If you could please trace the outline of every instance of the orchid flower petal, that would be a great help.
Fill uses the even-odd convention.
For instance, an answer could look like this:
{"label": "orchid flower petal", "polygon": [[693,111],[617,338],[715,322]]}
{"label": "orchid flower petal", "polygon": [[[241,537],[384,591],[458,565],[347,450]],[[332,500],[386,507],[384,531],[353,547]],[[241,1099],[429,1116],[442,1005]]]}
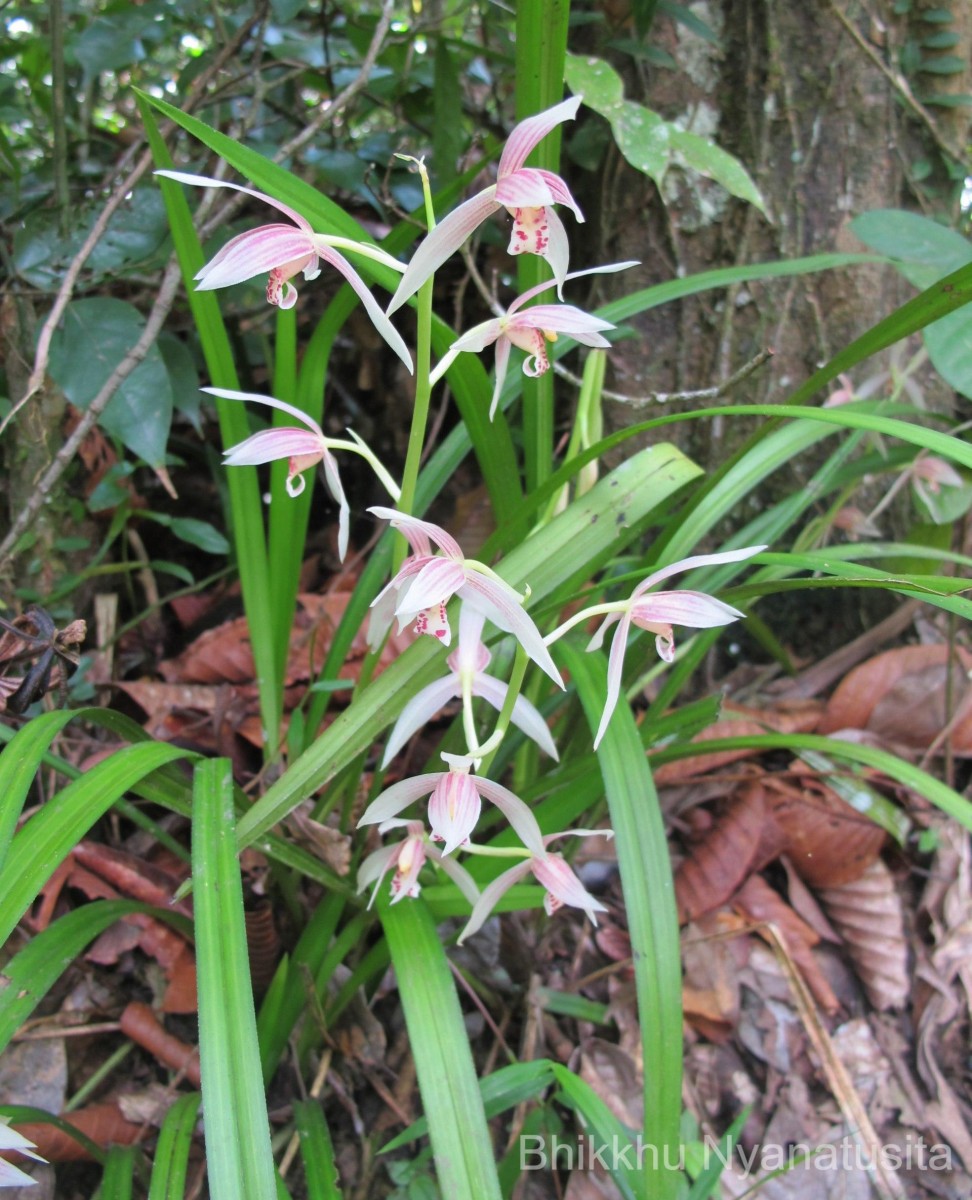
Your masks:
{"label": "orchid flower petal", "polygon": [[208,386],[199,389],[206,393],[221,398],[261,404],[286,413],[298,420],[316,433],[322,440],[326,439],[323,431],[316,421],[301,409],[287,402],[266,395],[216,387]]}
{"label": "orchid flower petal", "polygon": [[495,906],[506,892],[529,873],[531,864],[530,860],[524,860],[505,871],[487,885],[482,891],[474,906],[468,922],[459,935],[457,941],[459,945],[478,931],[485,923]]}
{"label": "orchid flower petal", "polygon": [[392,905],[407,897],[416,898],[420,891],[418,879],[427,857],[427,849],[424,832],[412,832],[400,845],[398,854],[396,874],[392,882]]}
{"label": "orchid flower petal", "polygon": [[309,232],[313,229],[305,217],[282,202],[269,195],[252,188],[213,178],[174,170],[158,170],[154,174],[186,184],[211,188],[224,188],[246,194],[261,200],[285,214],[301,228]]}
{"label": "orchid flower petal", "polygon": [[397,601],[397,592],[396,581],[392,579],[371,603],[366,634],[369,649],[375,651],[382,645],[394,621],[394,614]]}
{"label": "orchid flower petal", "polygon": [[608,628],[620,619],[620,613],[612,613],[607,615],[593,635],[586,647],[586,651],[592,651],[601,647]]}
{"label": "orchid flower petal", "polygon": [[493,318],[475,326],[468,330],[451,344],[450,351],[480,352],[500,338],[503,333],[503,318]]}
{"label": "orchid flower petal", "polygon": [[461,598],[468,602],[501,630],[512,633],[531,659],[560,687],[564,687],[563,680],[544,643],[541,635],[535,624],[520,604],[518,594],[506,583],[467,570],[465,582],[458,592]]}
{"label": "orchid flower petal", "polygon": [[325,449],[320,439],[310,431],[285,427],[260,431],[224,451],[223,466],[258,465],[285,458],[316,455],[318,459],[323,458]]}
{"label": "orchid flower petal", "polygon": [[495,362],[495,377],[494,388],[489,411],[489,419],[492,421],[499,402],[509,363],[511,344],[508,339],[504,338],[498,341],[496,349]]}
{"label": "orchid flower petal", "polygon": [[542,854],[544,850],[542,833],[533,812],[523,801],[507,788],[485,777],[476,776],[474,782],[480,795],[499,808],[526,848],[534,854]]}
{"label": "orchid flower petal", "polygon": [[501,178],[521,168],[532,151],[544,137],[564,121],[575,118],[581,103],[581,97],[573,96],[552,107],[519,122],[510,133],[505,144],[498,167],[498,174]]}
{"label": "orchid flower petal", "polygon": [[461,677],[465,672],[475,676],[488,665],[491,657],[489,652],[482,642],[482,635],[485,619],[483,614],[466,605],[460,607],[458,643],[458,649],[448,660],[451,669]]}
{"label": "orchid flower petal", "polygon": [[495,187],[489,187],[466,201],[451,212],[428,234],[415,252],[406,269],[387,309],[389,315],[401,307],[450,256],[457,251],[474,230],[499,206],[495,198]]}
{"label": "orchid flower petal", "polygon": [[605,703],[598,729],[593,744],[595,751],[607,729],[620,695],[622,679],[623,663],[630,623],[630,615],[626,612],[620,620],[612,641],[609,657],[607,676],[607,689]]}
{"label": "orchid flower petal", "polygon": [[584,910],[595,926],[597,922],[595,913],[608,911],[606,907],[588,892],[560,854],[547,854],[532,859],[530,865],[535,877],[546,889],[545,908],[549,915],[563,904]]}
{"label": "orchid flower petal", "polygon": [[543,180],[552,198],[553,203],[565,205],[570,208],[579,223],[584,223],[585,219],[580,208],[574,199],[566,183],[558,174],[539,168],[536,173]]}
{"label": "orchid flower petal", "polygon": [[656,584],[673,575],[702,566],[742,561],[759,553],[766,549],[765,544],[711,554],[695,555],[668,565],[656,571],[638,585],[632,593],[632,599],[641,595]]}
{"label": "orchid flower petal", "polygon": [[372,824],[377,824],[397,815],[415,801],[431,793],[439,779],[441,772],[433,772],[413,777],[400,781],[386,789],[369,805],[358,822],[357,827]]}
{"label": "orchid flower petal", "polygon": [[525,327],[567,334],[578,339],[583,334],[591,334],[616,328],[613,324],[587,313],[573,305],[565,304],[539,304],[519,312],[508,320],[509,325],[515,327]]}
{"label": "orchid flower petal", "polygon": [[322,454],[324,475],[327,487],[332,497],[337,503],[339,507],[339,522],[338,545],[339,561],[343,562],[347,552],[349,537],[349,523],[350,509],[341,482],[336,461],[331,453],[325,449]]}
{"label": "orchid flower petal", "polygon": [[746,615],[742,612],[715,598],[699,592],[678,590],[646,594],[632,602],[629,609],[631,618],[637,626],[647,622],[680,625],[696,628],[710,628],[728,624]]}
{"label": "orchid flower petal", "polygon": [[442,773],[430,798],[428,809],[428,820],[433,837],[443,840],[442,855],[446,856],[469,840],[481,813],[480,780],[474,780],[467,772],[460,770],[452,770]]}
{"label": "orchid flower petal", "polygon": [[549,208],[547,223],[548,244],[543,257],[550,267],[556,284],[558,297],[562,298],[563,285],[568,276],[569,256],[569,243],[566,231],[562,222],[555,210]]}
{"label": "orchid flower petal", "polygon": [[[531,702],[522,696],[518,696],[515,701],[511,716],[512,723],[534,742],[555,761],[559,761],[558,753],[549,729],[541,714]],[[473,695],[484,699],[498,712],[502,710],[508,691],[508,685],[490,675],[478,674],[474,680],[472,687]]]}
{"label": "orchid flower petal", "polygon": [[269,272],[280,271],[281,282],[317,261],[317,252],[309,235],[289,225],[275,224],[261,226],[237,235],[224,245],[211,260],[196,273],[197,290],[212,290],[237,284]]}
{"label": "orchid flower petal", "polygon": [[321,257],[337,268],[347,281],[361,301],[378,333],[395,352],[407,368],[410,374],[415,373],[411,356],[403,340],[375,299],[371,291],[348,260],[335,249],[330,247],[320,246],[318,252]]}
{"label": "orchid flower petal", "polygon": [[433,542],[447,557],[457,561],[463,561],[462,549],[451,535],[439,526],[416,517],[382,506],[374,506],[367,510],[382,519],[387,520],[406,537],[414,554],[429,554],[429,541]]}
{"label": "orchid flower petal", "polygon": [[356,891],[363,892],[370,884],[374,883],[375,887],[368,905],[369,909],[373,903],[382,880],[396,861],[400,850],[400,843],[393,843],[382,847],[365,858],[359,866],[356,879]]}
{"label": "orchid flower petal", "polygon": [[436,847],[430,846],[428,850],[429,855],[457,886],[472,907],[477,903],[480,897],[480,891],[472,877],[453,857],[442,857]]}
{"label": "orchid flower petal", "polygon": [[447,558],[433,557],[428,560],[417,575],[400,591],[396,614],[402,628],[422,612],[438,604],[446,604],[463,585],[467,574],[461,564]]}
{"label": "orchid flower petal", "polygon": [[[639,265],[639,260],[628,260],[618,263],[604,265],[567,273],[564,277],[563,282],[567,282],[579,278],[595,274],[615,273]],[[520,294],[508,307],[507,314],[511,315],[528,301],[532,299],[537,295],[555,286],[556,280],[552,279],[533,286],[525,292]]]}
{"label": "orchid flower petal", "polygon": [[548,177],[550,173],[528,168],[522,168],[509,175],[500,178],[497,184],[495,197],[498,203],[510,211],[521,209],[531,210],[546,208],[556,202]]}
{"label": "orchid flower petal", "polygon": [[459,680],[455,675],[449,675],[433,682],[422,689],[408,700],[391,731],[381,762],[381,769],[385,769],[395,756],[419,729],[432,720],[441,709],[460,694]]}

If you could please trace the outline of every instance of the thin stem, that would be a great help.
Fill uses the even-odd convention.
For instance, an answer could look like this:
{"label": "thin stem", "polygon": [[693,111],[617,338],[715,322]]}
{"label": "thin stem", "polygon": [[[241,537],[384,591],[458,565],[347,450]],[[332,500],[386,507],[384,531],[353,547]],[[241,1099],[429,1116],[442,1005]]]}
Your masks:
{"label": "thin stem", "polygon": [[618,613],[623,613],[629,606],[630,600],[607,602],[584,609],[574,615],[544,638],[545,645],[551,645],[576,625],[594,617]]}
{"label": "thin stem", "polygon": [[[431,363],[432,306],[434,283],[434,274],[420,288],[417,297],[417,332],[415,362],[416,381],[415,398],[400,497],[398,506],[401,513],[412,514],[430,407],[431,385],[430,381]],[[428,174],[423,161],[417,164],[422,181],[429,232],[435,227]],[[393,569],[396,573],[407,555],[405,538],[400,536],[394,550]]]}
{"label": "thin stem", "polygon": [[523,847],[498,847],[481,845],[467,841],[462,847],[463,852],[484,857],[507,858],[530,858],[532,852]]}
{"label": "thin stem", "polygon": [[529,658],[523,647],[517,644],[514,662],[505,698],[494,732],[485,744],[479,774],[487,775],[493,758],[510,724],[516,700],[520,694]]}

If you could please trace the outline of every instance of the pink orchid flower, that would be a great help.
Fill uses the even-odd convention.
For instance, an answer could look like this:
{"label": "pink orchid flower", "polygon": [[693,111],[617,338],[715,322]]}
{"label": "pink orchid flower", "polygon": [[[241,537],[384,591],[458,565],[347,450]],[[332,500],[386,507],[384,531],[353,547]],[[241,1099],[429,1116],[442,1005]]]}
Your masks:
{"label": "pink orchid flower", "polygon": [[[414,734],[434,717],[446,704],[468,692],[470,696],[483,697],[496,711],[501,711],[506,700],[508,685],[485,672],[492,656],[481,640],[485,617],[465,604],[460,608],[458,647],[447,659],[451,673],[422,689],[407,702],[390,734],[381,765],[383,770]],[[558,757],[557,750],[545,721],[534,705],[522,695],[515,700],[511,718],[513,724],[556,761]]]}
{"label": "pink orchid flower", "polygon": [[600,648],[608,627],[618,621],[609,654],[606,703],[593,745],[595,750],[603,737],[620,695],[624,655],[631,624],[656,634],[656,650],[665,663],[674,661],[673,624],[701,629],[726,625],[746,615],[742,612],[706,594],[689,590],[647,593],[652,586],[673,575],[702,566],[741,561],[765,550],[764,545],[713,554],[693,556],[661,568],[635,587],[628,600],[598,605],[578,612],[545,639],[550,645],[575,625],[601,615],[606,617],[586,647],[588,651]]}
{"label": "pink orchid flower", "polygon": [[220,388],[206,387],[200,390],[221,398],[259,403],[285,412],[299,420],[306,428],[278,427],[258,432],[224,452],[224,466],[258,465],[284,458],[288,459],[287,491],[293,497],[300,496],[305,486],[303,471],[322,462],[328,490],[339,507],[339,554],[342,562],[346,553],[349,535],[349,509],[332,450],[346,450],[358,454],[368,461],[393,499],[398,499],[400,490],[385,468],[365,443],[353,431],[349,431],[352,441],[328,438],[316,421],[295,406],[272,397]]}
{"label": "pink orchid flower", "polygon": [[423,796],[429,796],[428,818],[433,838],[444,843],[442,854],[447,855],[468,840],[479,818],[483,797],[499,808],[530,853],[543,853],[543,841],[539,826],[529,807],[510,790],[489,779],[470,774],[476,762],[467,756],[442,754],[450,770],[429,773],[403,780],[386,789],[367,807],[357,826],[386,822]]}
{"label": "pink orchid flower", "polygon": [[[397,618],[399,631],[411,624],[415,632],[431,634],[448,647],[452,633],[445,605],[455,595],[503,631],[513,634],[530,658],[562,688],[563,682],[537,627],[522,607],[522,598],[511,586],[483,563],[465,558],[458,544],[447,531],[432,523],[383,507],[372,507],[369,511],[402,532],[412,550],[395,576],[372,603],[368,635],[370,647],[376,648],[381,644],[393,620]],[[438,547],[442,554],[433,554],[432,542]]]}
{"label": "pink orchid flower", "polygon": [[569,254],[566,232],[552,205],[558,203],[568,205],[581,223],[584,219],[565,182],[551,171],[524,166],[526,159],[543,138],[561,123],[575,117],[581,102],[580,97],[574,97],[519,123],[510,133],[498,165],[497,182],[463,203],[444,218],[427,236],[412,258],[389,305],[388,312],[392,313],[409,299],[421,286],[463,243],[476,228],[499,208],[507,208],[514,221],[509,250],[511,254],[532,253],[547,259],[559,288],[566,276]]}
{"label": "pink orchid flower", "polygon": [[392,819],[380,825],[379,831],[383,833],[392,828],[405,827],[408,833],[404,840],[384,847],[370,855],[361,863],[357,877],[357,891],[362,891],[373,882],[375,886],[368,907],[372,906],[382,880],[390,868],[396,868],[391,885],[392,905],[406,897],[415,898],[420,894],[419,875],[426,861],[430,859],[443,869],[473,906],[479,897],[479,891],[468,872],[453,859],[444,857],[442,851],[430,844],[421,822]]}
{"label": "pink orchid flower", "polygon": [[540,853],[532,852],[530,857],[504,872],[486,886],[474,904],[470,918],[457,940],[460,945],[481,928],[502,896],[514,885],[531,873],[546,890],[544,901],[545,910],[550,917],[564,905],[583,909],[595,926],[597,922],[596,913],[607,911],[606,907],[587,891],[560,853],[548,853],[546,847],[553,841],[564,836],[612,836],[609,831],[591,830],[570,830],[542,837],[543,848]]}
{"label": "pink orchid flower", "polygon": [[[490,420],[494,417],[507,371],[511,346],[515,346],[528,353],[522,369],[527,376],[536,377],[546,372],[550,365],[546,347],[564,333],[583,345],[608,349],[611,343],[601,335],[601,331],[616,328],[613,324],[588,314],[573,306],[564,304],[537,305],[522,312],[518,311],[527,302],[555,284],[551,280],[535,286],[515,299],[504,314],[473,327],[455,341],[430,375],[430,384],[434,385],[448,369],[460,352],[479,352],[497,342],[494,390],[490,407]],[[564,282],[588,275],[617,272],[639,264],[635,260],[593,268],[567,274]]]}
{"label": "pink orchid flower", "polygon": [[249,230],[232,238],[195,276],[198,290],[210,290],[234,285],[268,272],[267,299],[270,304],[289,310],[296,303],[297,292],[290,280],[300,272],[308,282],[320,275],[320,260],[326,261],[341,273],[358,296],[379,333],[409,369],[413,370],[411,357],[405,344],[373,296],[371,290],[339,250],[346,250],[400,272],[403,264],[376,246],[337,236],[316,233],[308,221],[298,212],[271,196],[253,189],[208,177],[178,171],[162,170],[155,173],[184,184],[213,188],[227,188],[259,199],[285,214],[294,224],[275,223]]}

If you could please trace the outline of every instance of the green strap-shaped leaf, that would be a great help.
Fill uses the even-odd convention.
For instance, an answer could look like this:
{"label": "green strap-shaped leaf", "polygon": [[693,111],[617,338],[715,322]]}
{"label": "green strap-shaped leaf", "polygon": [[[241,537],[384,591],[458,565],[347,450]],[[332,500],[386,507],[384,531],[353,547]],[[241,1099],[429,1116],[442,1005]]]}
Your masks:
{"label": "green strap-shaped leaf", "polygon": [[378,907],[397,979],[436,1165],[441,1195],[452,1200],[500,1200],[500,1191],[482,1099],[460,1005],[440,936],[423,901],[417,900],[391,905],[385,888]]}
{"label": "green strap-shaped leaf", "polygon": [[197,964],[200,1060],[210,1194],[223,1200],[271,1200],[277,1190],[261,1067],[248,958],[241,879],[237,857],[232,772],[228,759],[213,759],[198,764],[195,775],[192,855]]}
{"label": "green strap-shaped leaf", "polygon": [[189,1155],[201,1098],[199,1092],[180,1096],[168,1111],[161,1127],[154,1158],[154,1163],[147,1200],[184,1200]]}
{"label": "green strap-shaped leaf", "polygon": [[0,987],[0,1052],[76,956],[95,938],[116,921],[131,913],[147,913],[181,926],[188,923],[180,916],[136,901],[112,900],[87,904],[67,914],[33,937],[5,966],[3,983]]}
{"label": "green strap-shaped leaf", "polygon": [[[640,1194],[647,1200],[664,1200],[675,1197],[679,1184],[682,1047],[681,962],[673,878],[666,834],[654,784],[631,708],[622,702],[617,707],[597,752],[609,808],[631,940],[642,1042],[644,1087],[643,1144],[658,1151],[646,1155],[640,1180]],[[606,694],[606,668],[603,655],[584,653],[566,643],[559,652],[574,681],[592,732],[598,728]]]}
{"label": "green strap-shaped leaf", "polygon": [[[122,748],[56,794],[14,837],[0,885],[0,943],[5,940],[51,875],[77,842],[108,808],[147,775],[161,767],[187,755],[185,751],[173,746],[154,743],[142,743]],[[17,738],[8,747],[4,757],[12,755],[17,744]]]}
{"label": "green strap-shaped leaf", "polygon": [[131,1200],[136,1149],[132,1146],[114,1146],[109,1149],[99,1192],[99,1200]]}
{"label": "green strap-shaped leaf", "polygon": [[319,1102],[314,1100],[296,1102],[293,1107],[296,1127],[299,1138],[309,1200],[341,1200],[342,1193],[338,1185],[338,1174],[330,1133]]}

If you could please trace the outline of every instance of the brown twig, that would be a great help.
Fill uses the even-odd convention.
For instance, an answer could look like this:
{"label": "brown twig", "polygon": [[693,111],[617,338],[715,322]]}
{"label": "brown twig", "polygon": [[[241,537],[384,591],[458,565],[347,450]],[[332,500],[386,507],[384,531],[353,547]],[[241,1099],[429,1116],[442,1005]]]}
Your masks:
{"label": "brown twig", "polygon": [[[66,271],[52,308],[40,330],[34,364],[25,393],[17,402],[0,424],[0,435],[13,418],[41,388],[46,374],[53,335],[73,294],[80,273],[95,247],[101,239],[112,217],[153,163],[152,153],[147,149],[117,186],[94,223],[87,237]],[[236,54],[253,26],[261,18],[258,12],[236,32],[235,36],[216,57],[211,65],[194,83],[187,97],[186,108],[189,112],[200,99],[211,78]],[[169,121],[163,128],[163,134],[168,133],[175,125]]]}

